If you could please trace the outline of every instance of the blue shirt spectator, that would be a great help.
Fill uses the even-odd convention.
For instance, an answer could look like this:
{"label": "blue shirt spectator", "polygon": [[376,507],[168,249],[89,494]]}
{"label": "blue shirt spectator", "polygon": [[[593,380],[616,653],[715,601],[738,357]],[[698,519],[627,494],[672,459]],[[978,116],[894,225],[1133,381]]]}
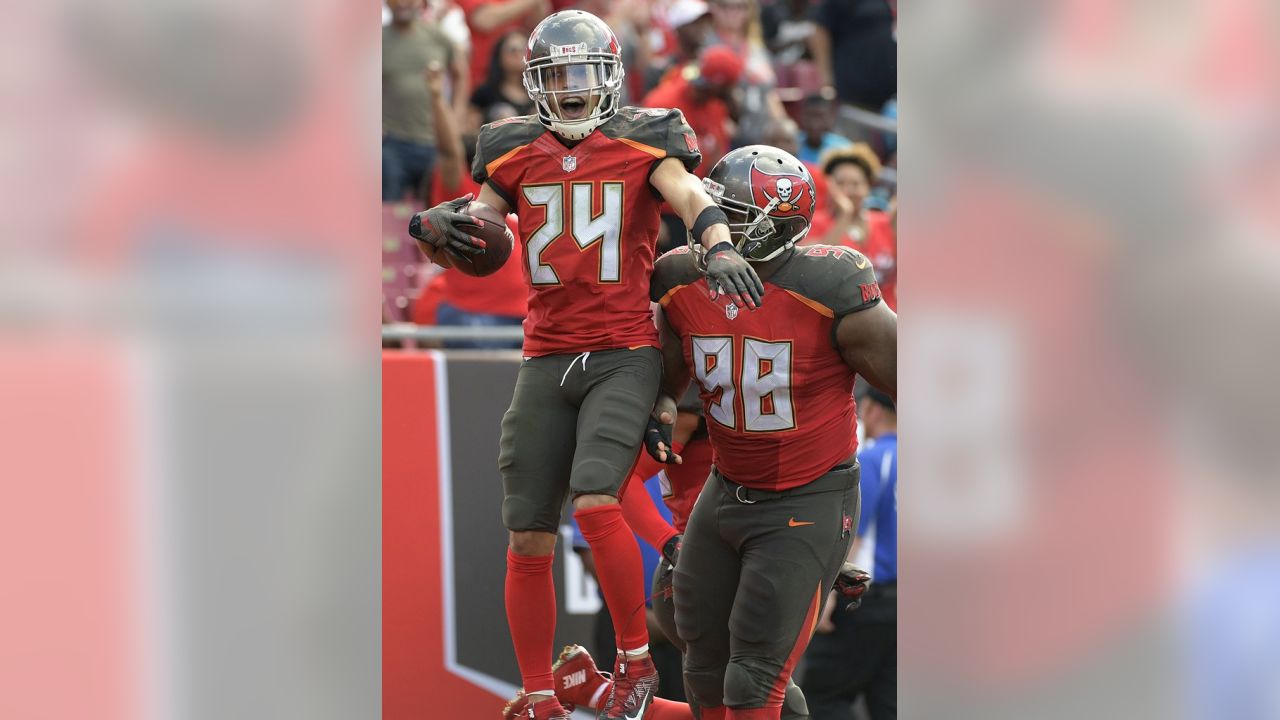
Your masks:
{"label": "blue shirt spectator", "polygon": [[871,440],[858,455],[861,468],[861,510],[858,534],[865,544],[867,557],[873,558],[870,571],[875,583],[896,582],[897,568],[897,510],[896,503],[897,441],[896,432],[889,432]]}
{"label": "blue shirt spectator", "polygon": [[814,94],[805,99],[799,123],[801,130],[797,137],[798,147],[797,157],[804,162],[815,165],[821,164],[820,159],[828,151],[853,144],[851,140],[834,132],[836,113],[834,101],[819,94]]}

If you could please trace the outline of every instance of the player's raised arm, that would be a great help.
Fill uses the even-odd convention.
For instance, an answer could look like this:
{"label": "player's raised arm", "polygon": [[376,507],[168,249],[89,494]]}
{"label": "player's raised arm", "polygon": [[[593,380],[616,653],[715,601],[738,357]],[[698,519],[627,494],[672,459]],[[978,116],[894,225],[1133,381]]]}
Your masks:
{"label": "player's raised arm", "polygon": [[848,366],[867,379],[870,384],[896,399],[896,351],[897,347],[896,328],[896,314],[883,302],[878,302],[872,307],[846,315],[840,319],[836,331],[836,343],[843,359]]}
{"label": "player's raised arm", "polygon": [[731,240],[727,216],[712,200],[703,188],[701,180],[689,173],[679,159],[667,158],[660,162],[650,179],[651,184],[671,206],[691,230],[693,238],[707,250],[706,273],[711,291],[730,295],[739,306],[754,309],[761,305],[764,287],[756,272],[742,256]]}

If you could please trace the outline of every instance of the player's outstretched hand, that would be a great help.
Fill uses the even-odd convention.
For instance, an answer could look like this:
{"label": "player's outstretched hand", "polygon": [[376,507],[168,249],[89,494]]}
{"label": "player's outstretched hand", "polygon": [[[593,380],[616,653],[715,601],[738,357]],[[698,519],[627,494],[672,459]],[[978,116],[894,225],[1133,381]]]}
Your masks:
{"label": "player's outstretched hand", "polygon": [[708,250],[705,271],[713,300],[719,294],[726,294],[733,298],[738,306],[754,310],[761,306],[764,287],[755,270],[730,242],[725,241],[718,244]]}
{"label": "player's outstretched hand", "polygon": [[476,218],[460,211],[473,200],[473,195],[469,193],[464,197],[442,203],[425,211],[415,214],[410,222],[409,229],[410,235],[439,249],[447,249],[453,252],[465,255],[477,255],[484,252],[485,244],[483,240],[467,234],[456,226],[461,223],[477,224]]}
{"label": "player's outstretched hand", "polygon": [[845,562],[838,575],[834,587],[835,591],[851,601],[845,611],[852,611],[859,607],[862,596],[866,591],[871,578],[867,572],[849,562]]}
{"label": "player's outstretched hand", "polygon": [[674,414],[671,410],[654,411],[658,413],[658,417],[650,416],[644,436],[646,450],[654,459],[667,464],[682,464],[682,458],[672,450],[672,429],[675,419]]}

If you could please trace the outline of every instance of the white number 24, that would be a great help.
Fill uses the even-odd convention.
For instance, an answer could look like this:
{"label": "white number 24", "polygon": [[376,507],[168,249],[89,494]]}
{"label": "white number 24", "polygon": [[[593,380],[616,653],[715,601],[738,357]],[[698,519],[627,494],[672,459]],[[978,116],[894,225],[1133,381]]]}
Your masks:
{"label": "white number 24", "polygon": [[598,281],[604,283],[620,282],[621,268],[621,243],[624,189],[622,182],[605,182],[600,184],[602,199],[600,215],[593,215],[595,183],[571,183],[570,188],[570,207],[565,207],[564,184],[526,185],[522,189],[525,200],[531,205],[544,207],[545,211],[544,223],[529,236],[526,255],[532,285],[557,285],[562,281],[553,267],[542,259],[542,254],[552,243],[563,235],[566,227],[566,210],[569,217],[570,234],[580,251],[600,241]]}

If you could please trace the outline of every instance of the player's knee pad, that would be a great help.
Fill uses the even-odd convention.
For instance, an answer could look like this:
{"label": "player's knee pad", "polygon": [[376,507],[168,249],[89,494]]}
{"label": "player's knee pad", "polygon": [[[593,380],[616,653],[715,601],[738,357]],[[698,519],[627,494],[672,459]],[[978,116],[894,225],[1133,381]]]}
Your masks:
{"label": "player's knee pad", "polygon": [[810,716],[805,697],[800,687],[791,681],[786,689],[783,701],[781,716],[781,720],[809,720]]}
{"label": "player's knee pad", "polygon": [[732,659],[725,668],[724,689],[724,704],[731,707],[763,707],[767,700],[771,688],[776,679],[779,668],[755,658]]}
{"label": "player's knee pad", "polygon": [[552,509],[540,506],[529,499],[517,496],[509,496],[503,499],[502,510],[502,519],[505,528],[514,532],[533,531],[558,534],[559,508]]}
{"label": "player's knee pad", "polygon": [[690,667],[687,662],[684,671],[684,682],[687,693],[691,701],[701,706],[714,707],[724,704],[725,667],[706,668]]}

